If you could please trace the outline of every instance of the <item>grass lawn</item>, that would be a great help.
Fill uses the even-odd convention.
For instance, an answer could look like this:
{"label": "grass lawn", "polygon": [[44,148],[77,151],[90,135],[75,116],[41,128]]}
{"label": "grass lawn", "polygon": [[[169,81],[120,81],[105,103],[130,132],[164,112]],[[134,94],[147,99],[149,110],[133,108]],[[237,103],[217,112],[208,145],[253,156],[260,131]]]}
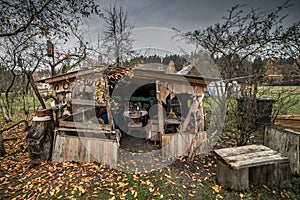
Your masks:
{"label": "grass lawn", "polygon": [[[273,110],[279,108],[283,108],[280,114],[289,115],[300,115],[300,87],[296,86],[271,86],[269,87],[265,86],[261,86],[263,87],[259,87],[259,93],[262,97],[271,98],[277,100],[274,105],[273,104],[274,108]],[[279,99],[278,98],[282,99],[282,100],[278,100]]]}

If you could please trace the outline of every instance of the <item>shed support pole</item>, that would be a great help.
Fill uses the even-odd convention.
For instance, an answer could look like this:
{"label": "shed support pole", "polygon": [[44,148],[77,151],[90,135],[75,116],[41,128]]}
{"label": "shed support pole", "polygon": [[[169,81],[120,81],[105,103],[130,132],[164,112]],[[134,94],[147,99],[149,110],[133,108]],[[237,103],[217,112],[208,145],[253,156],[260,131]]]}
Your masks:
{"label": "shed support pole", "polygon": [[156,94],[158,106],[158,128],[161,135],[164,134],[164,124],[163,109],[161,97],[161,93],[159,85],[160,85],[158,80],[157,82],[156,80]]}

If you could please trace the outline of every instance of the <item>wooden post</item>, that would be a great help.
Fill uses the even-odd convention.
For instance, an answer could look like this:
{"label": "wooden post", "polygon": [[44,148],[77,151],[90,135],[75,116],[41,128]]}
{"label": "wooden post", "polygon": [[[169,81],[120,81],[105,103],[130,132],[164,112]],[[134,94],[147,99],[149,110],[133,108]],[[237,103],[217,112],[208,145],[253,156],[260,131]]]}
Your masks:
{"label": "wooden post", "polygon": [[105,82],[106,96],[105,95],[106,101],[106,108],[108,117],[108,121],[109,125],[112,125],[113,129],[112,127],[113,131],[115,129],[114,122],[113,118],[112,111],[110,103],[112,102],[110,102],[109,91],[109,82],[107,76],[103,77],[105,78]]}
{"label": "wooden post", "polygon": [[158,107],[158,126],[159,132],[160,134],[164,134],[164,124],[163,109],[161,96],[161,92],[159,88],[159,81],[156,81],[156,92]]}
{"label": "wooden post", "polygon": [[205,125],[204,118],[203,102],[204,95],[203,88],[199,88],[199,90],[197,90],[197,94],[198,98],[197,96],[199,103],[199,109],[198,107],[200,119],[199,120],[199,127],[200,131],[204,131],[204,123]]}

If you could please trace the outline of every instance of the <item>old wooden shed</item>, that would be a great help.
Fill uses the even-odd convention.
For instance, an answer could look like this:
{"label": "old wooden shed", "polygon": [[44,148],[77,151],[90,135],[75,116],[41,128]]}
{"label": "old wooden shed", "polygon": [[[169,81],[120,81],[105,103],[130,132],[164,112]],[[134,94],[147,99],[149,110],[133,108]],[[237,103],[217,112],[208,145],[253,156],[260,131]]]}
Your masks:
{"label": "old wooden shed", "polygon": [[205,145],[207,136],[204,125],[205,118],[202,103],[208,82],[216,80],[211,78],[202,78],[199,74],[181,73],[167,73],[163,71],[155,71],[138,69],[101,67],[73,72],[41,80],[40,81],[51,85],[53,92],[51,106],[55,113],[54,146],[52,156],[52,161],[61,161],[70,160],[87,162],[98,161],[114,166],[118,165],[119,155],[119,150],[122,146],[122,138],[127,135],[155,143],[161,151],[161,156],[166,159],[188,154],[195,151],[200,152],[201,146]]}

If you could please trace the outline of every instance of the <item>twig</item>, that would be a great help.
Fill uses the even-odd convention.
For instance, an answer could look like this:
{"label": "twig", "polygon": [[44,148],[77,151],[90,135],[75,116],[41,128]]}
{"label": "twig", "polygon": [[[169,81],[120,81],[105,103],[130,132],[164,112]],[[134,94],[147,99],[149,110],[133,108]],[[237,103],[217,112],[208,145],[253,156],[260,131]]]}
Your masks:
{"label": "twig", "polygon": [[20,124],[24,122],[27,128],[28,126],[28,121],[24,120],[22,120],[18,122],[7,128],[5,128],[1,130],[0,129],[0,134],[1,134],[6,131],[10,130],[10,129],[15,127]]}

